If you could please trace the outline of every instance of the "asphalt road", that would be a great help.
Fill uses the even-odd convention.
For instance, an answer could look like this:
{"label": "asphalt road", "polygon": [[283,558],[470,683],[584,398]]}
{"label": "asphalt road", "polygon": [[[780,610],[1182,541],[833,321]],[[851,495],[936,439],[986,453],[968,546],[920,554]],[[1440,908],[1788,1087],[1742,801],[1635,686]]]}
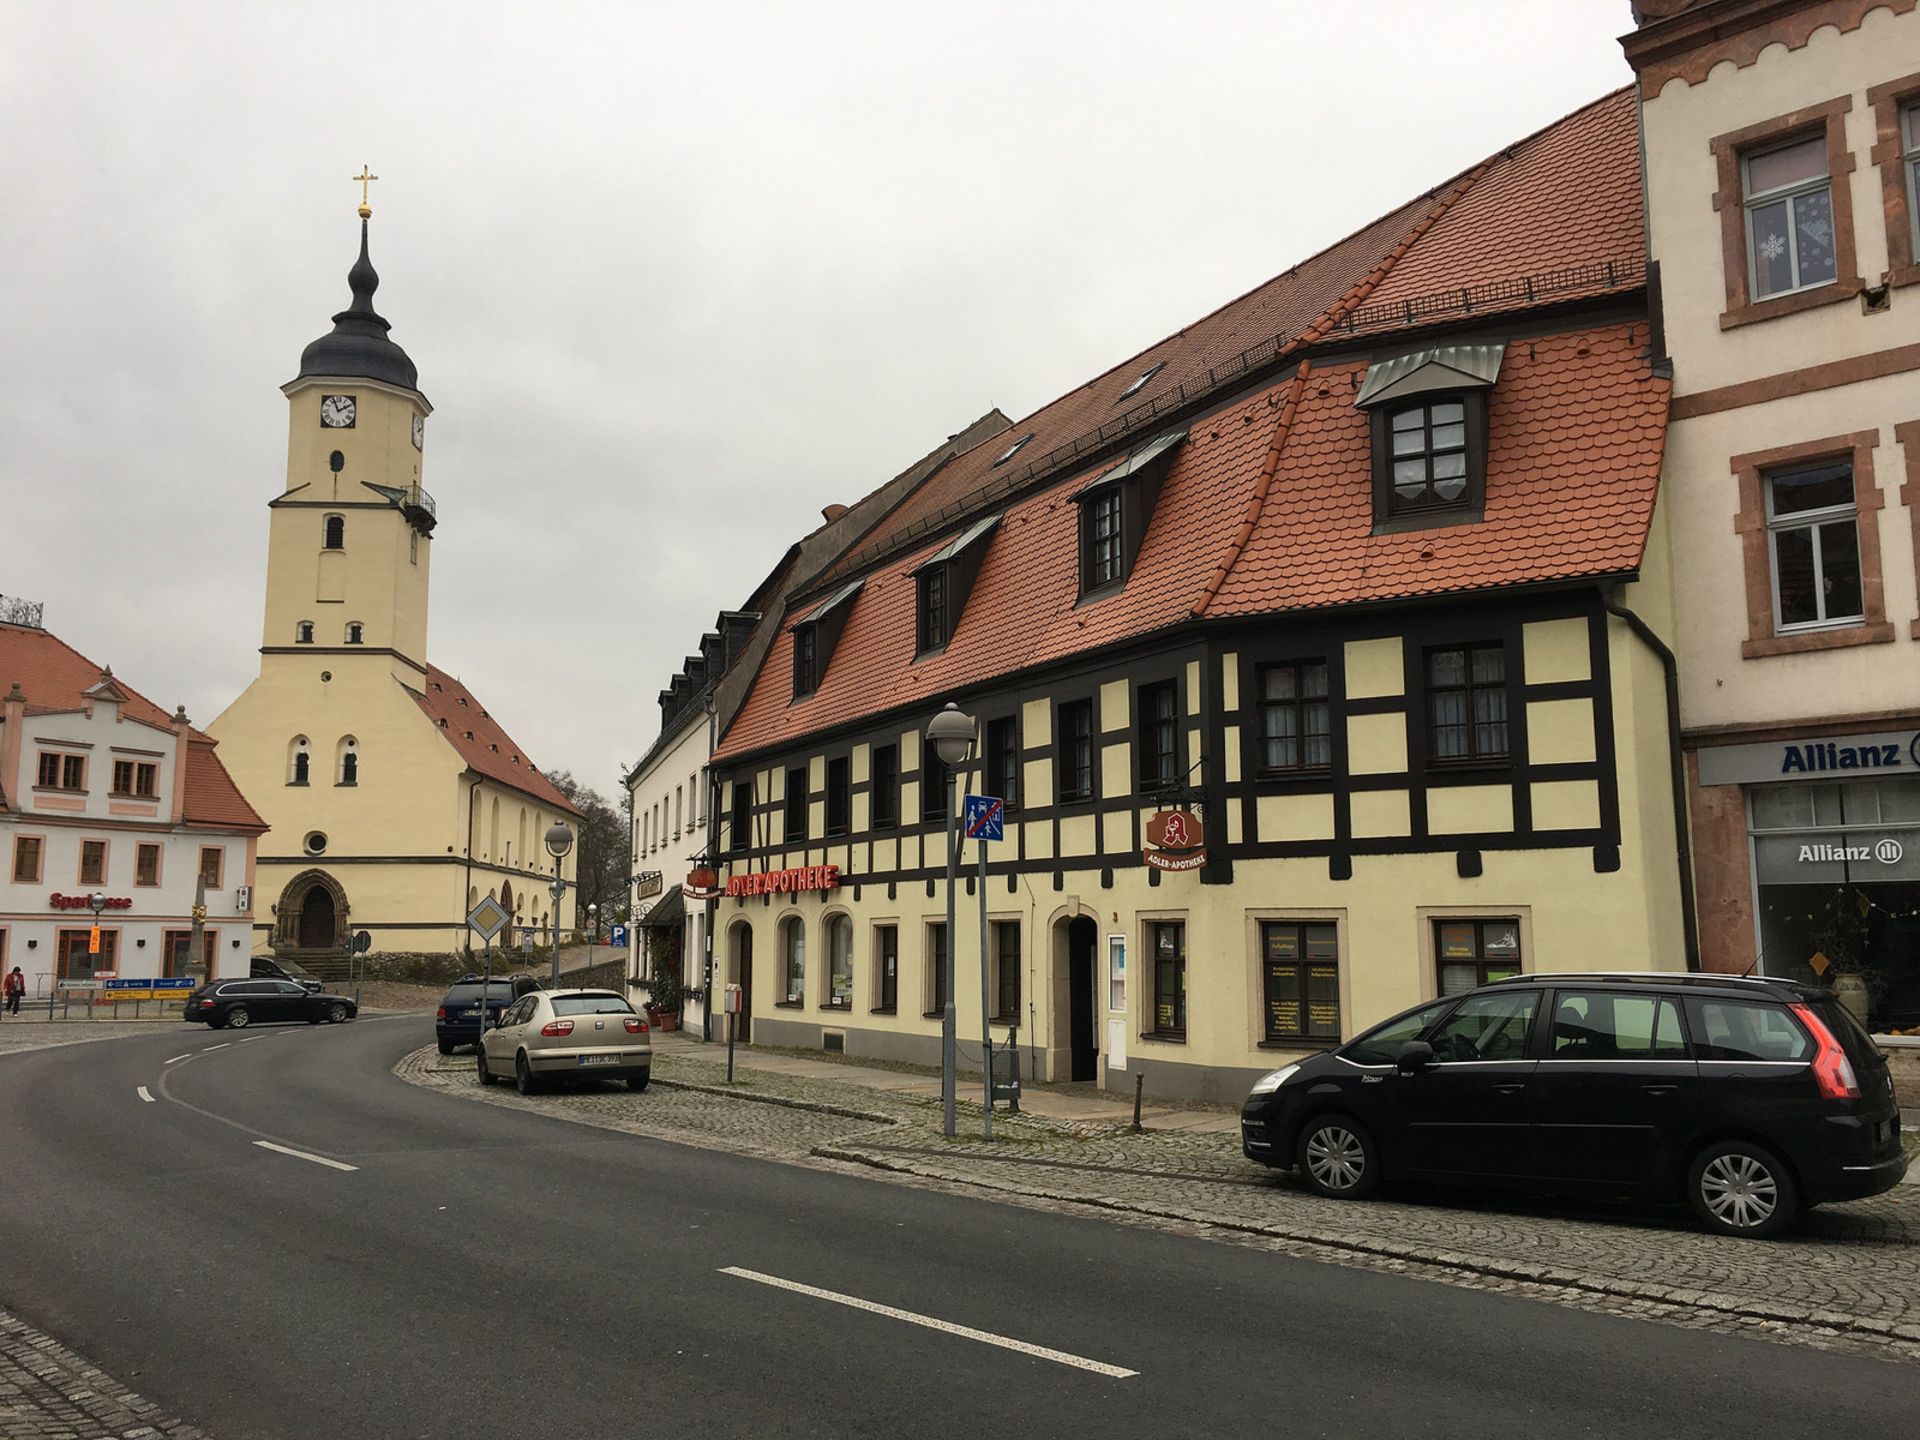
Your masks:
{"label": "asphalt road", "polygon": [[[1911,1428],[1920,1380],[1913,1367],[1659,1325],[628,1136],[436,1094],[396,1080],[389,1065],[431,1038],[427,1021],[411,1018],[214,1033],[187,1026],[120,1041],[0,1057],[0,1303],[219,1440],[677,1435],[1182,1437],[1244,1435],[1472,1437],[1893,1434]],[[1059,1353],[1053,1359],[729,1272],[798,1284]],[[262,1140],[352,1169],[263,1147]]]}

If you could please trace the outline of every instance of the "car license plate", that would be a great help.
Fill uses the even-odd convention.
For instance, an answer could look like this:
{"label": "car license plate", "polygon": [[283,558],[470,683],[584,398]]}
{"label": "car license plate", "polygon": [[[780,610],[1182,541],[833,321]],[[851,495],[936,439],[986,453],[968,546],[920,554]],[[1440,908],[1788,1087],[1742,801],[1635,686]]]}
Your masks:
{"label": "car license plate", "polygon": [[480,1013],[479,1009],[467,1009],[459,1012],[460,1018],[467,1019],[479,1018]]}
{"label": "car license plate", "polygon": [[578,1057],[578,1064],[581,1066],[618,1064],[620,1057],[613,1055],[586,1055]]}

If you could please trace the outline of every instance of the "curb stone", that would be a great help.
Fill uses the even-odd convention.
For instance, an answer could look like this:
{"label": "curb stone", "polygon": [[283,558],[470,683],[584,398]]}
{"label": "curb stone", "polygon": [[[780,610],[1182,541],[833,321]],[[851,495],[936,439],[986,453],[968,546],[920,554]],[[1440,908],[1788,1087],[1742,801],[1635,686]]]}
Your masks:
{"label": "curb stone", "polygon": [[891,1126],[899,1123],[899,1117],[858,1110],[825,1102],[809,1101],[783,1096],[743,1092],[725,1087],[656,1077],[650,1083],[655,1086],[807,1111]]}

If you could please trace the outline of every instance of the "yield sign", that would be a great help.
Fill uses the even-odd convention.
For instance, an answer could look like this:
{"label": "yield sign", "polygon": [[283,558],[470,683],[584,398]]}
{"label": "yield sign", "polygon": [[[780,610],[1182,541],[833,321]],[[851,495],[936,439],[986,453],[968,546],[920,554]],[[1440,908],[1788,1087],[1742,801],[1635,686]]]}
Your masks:
{"label": "yield sign", "polygon": [[498,901],[490,895],[482,897],[469,913],[467,917],[470,927],[481,935],[484,940],[491,942],[510,921],[510,917]]}

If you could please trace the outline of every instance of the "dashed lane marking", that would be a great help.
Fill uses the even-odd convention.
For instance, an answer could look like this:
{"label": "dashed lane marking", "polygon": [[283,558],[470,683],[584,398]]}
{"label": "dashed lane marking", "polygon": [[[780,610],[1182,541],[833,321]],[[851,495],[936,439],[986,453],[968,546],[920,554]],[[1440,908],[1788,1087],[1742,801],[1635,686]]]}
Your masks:
{"label": "dashed lane marking", "polygon": [[168,1065],[189,1059],[194,1052],[188,1052],[188,1053],[169,1058],[164,1063]]}
{"label": "dashed lane marking", "polygon": [[220,1043],[204,1047],[197,1053],[209,1053],[224,1048],[228,1048],[232,1042],[220,1042]]}
{"label": "dashed lane marking", "polygon": [[739,1267],[721,1268],[720,1273],[745,1279],[967,1339],[1117,1379],[1135,1377],[1139,1372],[951,1322]]}
{"label": "dashed lane marking", "polygon": [[146,1086],[142,1085],[137,1087],[137,1094],[142,1101],[148,1103],[157,1103],[155,1096],[152,1095]]}
{"label": "dashed lane marking", "polygon": [[285,1146],[266,1140],[257,1140],[253,1142],[256,1146],[267,1150],[308,1161],[344,1172],[357,1172],[358,1167],[323,1156]]}

